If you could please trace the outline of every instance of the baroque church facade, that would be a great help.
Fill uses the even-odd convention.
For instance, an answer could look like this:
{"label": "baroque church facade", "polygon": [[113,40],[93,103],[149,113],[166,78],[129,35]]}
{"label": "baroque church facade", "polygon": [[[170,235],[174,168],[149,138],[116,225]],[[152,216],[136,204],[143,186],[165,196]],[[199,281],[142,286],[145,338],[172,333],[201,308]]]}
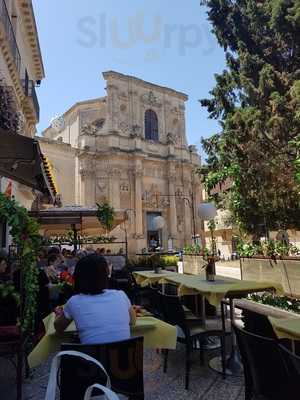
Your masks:
{"label": "baroque church facade", "polygon": [[[126,212],[128,216],[127,227],[129,254],[139,253],[148,248],[151,240],[155,239],[163,249],[167,250],[169,239],[172,238],[174,248],[180,248],[192,242],[193,234],[201,235],[201,222],[197,215],[197,206],[202,200],[202,192],[200,180],[195,171],[201,165],[195,146],[188,146],[185,125],[185,103],[189,97],[183,93],[147,82],[137,78],[110,71],[103,73],[106,84],[107,95],[101,98],[77,103],[62,116],[54,120],[49,128],[43,132],[43,137],[39,139],[42,149],[52,165],[64,206],[72,205],[93,206],[97,203],[108,201],[115,209]],[[165,226],[159,231],[155,229],[154,218],[160,214],[165,220]],[[122,227],[111,233],[122,240]]]}

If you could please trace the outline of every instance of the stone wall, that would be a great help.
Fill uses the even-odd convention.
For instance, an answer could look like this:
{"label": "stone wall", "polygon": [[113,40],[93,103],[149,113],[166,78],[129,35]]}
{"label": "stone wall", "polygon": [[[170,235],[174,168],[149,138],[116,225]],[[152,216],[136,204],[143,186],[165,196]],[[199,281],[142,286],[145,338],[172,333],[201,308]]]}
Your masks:
{"label": "stone wall", "polygon": [[[107,97],[78,103],[63,115],[64,125],[59,133],[49,127],[44,134],[52,140],[53,150],[45,149],[54,165],[64,165],[64,152],[66,152],[66,168],[56,167],[58,176],[62,175],[65,170],[74,169],[75,178],[70,171],[70,182],[76,181],[72,187],[64,178],[58,178],[62,183],[61,187],[64,206],[70,202],[82,205],[93,206],[97,202],[107,201],[117,210],[128,210],[129,219],[126,228],[128,233],[130,253],[140,252],[147,247],[147,212],[159,212],[166,219],[166,224],[162,231],[163,246],[166,250],[168,238],[172,236],[174,245],[179,248],[192,240],[193,229],[192,218],[192,202],[194,207],[201,201],[201,184],[194,172],[200,163],[196,150],[193,146],[187,147],[185,127],[185,102],[188,98],[185,94],[131,77],[114,72],[108,72],[103,74],[107,82]],[[155,111],[158,118],[160,139],[156,142],[145,139],[144,124],[144,115],[147,108]],[[201,226],[195,211],[196,233],[200,234]],[[118,235],[125,235],[119,228]],[[70,150],[64,143],[70,144]]]}

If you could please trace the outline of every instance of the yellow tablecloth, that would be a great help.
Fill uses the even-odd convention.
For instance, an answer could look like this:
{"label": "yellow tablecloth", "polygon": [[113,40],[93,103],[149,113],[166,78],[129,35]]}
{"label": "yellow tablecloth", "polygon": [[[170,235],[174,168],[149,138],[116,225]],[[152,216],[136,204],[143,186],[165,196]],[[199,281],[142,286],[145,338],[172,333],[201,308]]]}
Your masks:
{"label": "yellow tablecloth", "polygon": [[[163,349],[175,349],[177,340],[177,331],[175,327],[153,317],[145,317],[138,317],[136,324],[132,329],[132,336],[144,336],[144,345],[146,348]],[[60,345],[67,342],[72,339],[72,337],[77,331],[73,321],[66,330],[63,335],[58,335],[55,331],[54,326],[55,314],[53,313],[44,319],[44,323],[46,334],[37,345],[30,354],[28,358],[29,366],[33,368],[46,361],[50,354],[60,350]]]}
{"label": "yellow tablecloth", "polygon": [[271,283],[248,281],[232,279],[227,277],[217,276],[214,282],[206,281],[205,277],[201,275],[192,275],[164,272],[158,275],[151,271],[144,271],[140,272],[134,272],[134,275],[137,282],[143,286],[149,285],[151,282],[168,283],[168,282],[177,284],[178,286],[179,295],[202,294],[212,306],[218,306],[223,298],[236,296],[237,297],[244,294],[272,289],[276,290],[278,293],[282,293],[282,286]]}
{"label": "yellow tablecloth", "polygon": [[171,276],[179,275],[179,274],[169,271],[162,271],[164,272],[158,274],[153,271],[141,271],[137,272],[133,272],[134,277],[137,283],[138,284],[143,287],[150,285],[152,283],[156,283],[166,277]]}
{"label": "yellow tablecloth", "polygon": [[300,315],[299,317],[285,318],[280,318],[268,317],[270,322],[271,323],[274,330],[274,331],[279,339],[283,339],[300,340]]}

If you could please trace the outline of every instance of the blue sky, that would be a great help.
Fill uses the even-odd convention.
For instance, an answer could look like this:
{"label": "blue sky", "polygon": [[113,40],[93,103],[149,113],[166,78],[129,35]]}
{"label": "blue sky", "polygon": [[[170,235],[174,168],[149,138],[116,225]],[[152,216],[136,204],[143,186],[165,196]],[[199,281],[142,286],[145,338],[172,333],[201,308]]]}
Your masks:
{"label": "blue sky", "polygon": [[199,0],[184,1],[180,0],[165,1],[159,0],[88,0],[84,1],[72,0],[33,0],[46,74],[46,78],[37,90],[41,109],[41,119],[38,128],[38,133],[49,125],[51,118],[62,113],[76,102],[105,95],[105,85],[101,73],[107,70],[115,70],[119,72],[136,76],[142,79],[187,93],[189,97],[186,116],[188,143],[199,145],[201,136],[207,137],[218,131],[218,122],[209,120],[206,110],[200,106],[198,99],[207,97],[214,84],[214,74],[222,71],[224,67],[224,53],[210,32],[211,28],[207,20],[205,8],[199,5]]}

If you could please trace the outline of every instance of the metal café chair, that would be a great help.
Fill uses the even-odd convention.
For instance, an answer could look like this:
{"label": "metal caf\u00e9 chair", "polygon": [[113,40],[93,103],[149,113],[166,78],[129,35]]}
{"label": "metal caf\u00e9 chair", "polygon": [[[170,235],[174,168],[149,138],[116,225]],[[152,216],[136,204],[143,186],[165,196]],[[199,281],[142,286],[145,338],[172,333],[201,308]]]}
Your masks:
{"label": "metal caf\u00e9 chair", "polygon": [[244,368],[245,386],[245,400],[249,400],[262,398],[266,400],[293,400],[297,398],[295,390],[300,394],[300,383],[291,378],[291,374],[285,359],[276,340],[270,338],[257,335],[246,331],[235,325],[233,325],[237,340]]}
{"label": "metal caf\u00e9 chair", "polygon": [[29,368],[26,354],[25,350],[26,344],[26,340],[21,334],[20,330],[18,326],[0,326],[0,357],[8,360],[12,363],[16,370],[16,399],[21,400],[22,398],[23,375],[24,367],[25,365],[25,373],[27,378],[29,375]]}
{"label": "metal caf\u00e9 chair", "polygon": [[[221,340],[223,376],[225,376],[225,345],[224,340],[225,336],[221,330],[211,330],[207,331],[202,325],[202,321],[196,323],[194,319],[189,319],[186,315],[184,309],[178,296],[163,294],[161,294],[162,313],[166,322],[172,325],[177,326],[178,330],[177,341],[185,345],[185,389],[188,390],[189,386],[189,379],[191,363],[191,354],[193,350],[197,349],[197,345],[199,342],[200,360],[202,366],[204,363],[204,353],[202,344],[205,338],[209,336],[219,336]],[[164,372],[167,372],[168,358],[168,350],[164,350]]]}
{"label": "metal caf\u00e9 chair", "polygon": [[[92,357],[101,362],[110,377],[112,390],[133,400],[144,400],[143,365],[143,337],[137,337],[126,340],[117,342],[103,344],[87,345],[74,343],[66,344],[62,344],[61,349],[63,351],[73,350],[84,353]],[[87,388],[95,383],[105,384],[107,378],[100,369],[85,360],[80,359],[69,356],[62,356],[60,372],[60,400],[82,400],[85,392]]]}
{"label": "metal caf\u00e9 chair", "polygon": [[[280,340],[279,349],[287,365],[288,370],[291,377],[294,377],[300,381],[300,357],[297,355],[292,351],[285,346],[287,345],[280,344],[283,342],[281,341]],[[295,346],[291,346],[294,347],[295,349]]]}

